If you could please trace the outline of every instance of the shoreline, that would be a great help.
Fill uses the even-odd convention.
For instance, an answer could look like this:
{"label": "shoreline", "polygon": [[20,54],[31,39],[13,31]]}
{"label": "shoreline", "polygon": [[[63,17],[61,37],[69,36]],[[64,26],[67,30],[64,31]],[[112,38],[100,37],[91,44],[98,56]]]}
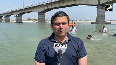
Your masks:
{"label": "shoreline", "polygon": [[[79,23],[87,23],[96,22],[94,21],[74,21],[72,22]],[[31,22],[36,23],[38,21],[28,21],[24,20],[21,22]],[[105,21],[107,22],[116,23],[116,21]],[[17,22],[13,20],[12,20],[9,22]],[[47,23],[49,23],[51,22],[46,20]],[[72,21],[69,21],[70,24]]]}
{"label": "shoreline", "polygon": [[[79,23],[86,23],[97,22],[95,21],[74,21],[72,22]],[[105,21],[107,22],[116,23],[116,21]],[[50,23],[50,21],[46,21],[46,22]],[[72,21],[69,21],[70,24]]]}

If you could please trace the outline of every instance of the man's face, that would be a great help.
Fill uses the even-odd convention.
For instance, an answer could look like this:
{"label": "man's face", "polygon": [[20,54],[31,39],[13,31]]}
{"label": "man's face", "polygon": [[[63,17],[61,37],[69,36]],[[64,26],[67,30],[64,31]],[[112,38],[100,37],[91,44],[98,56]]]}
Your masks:
{"label": "man's face", "polygon": [[67,33],[69,28],[68,24],[68,20],[66,16],[61,16],[63,17],[56,17],[53,23],[53,27],[51,23],[51,27],[55,35],[58,36],[63,37],[61,36],[66,36]]}

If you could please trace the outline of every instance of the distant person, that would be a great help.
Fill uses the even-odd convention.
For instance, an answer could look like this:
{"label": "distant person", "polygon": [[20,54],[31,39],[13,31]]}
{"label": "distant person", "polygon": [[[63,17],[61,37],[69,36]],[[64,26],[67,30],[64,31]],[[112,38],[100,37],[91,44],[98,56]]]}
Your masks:
{"label": "distant person", "polygon": [[88,35],[87,39],[91,40],[95,40],[92,38],[92,35]]}
{"label": "distant person", "polygon": [[62,11],[59,11],[55,13],[51,18],[51,23],[50,25],[53,31],[54,32],[50,35],[52,36],[50,36],[45,39],[41,40],[39,44],[38,45],[35,55],[34,60],[35,58],[35,65],[87,65],[87,53],[85,49],[83,41],[80,38],[72,36],[68,33],[69,25],[69,17],[66,13]]}
{"label": "distant person", "polygon": [[73,21],[68,25],[71,26],[76,26],[76,25]]}
{"label": "distant person", "polygon": [[70,31],[72,34],[76,34],[77,30],[76,27],[72,26],[70,29]]}
{"label": "distant person", "polygon": [[87,35],[89,36],[86,38],[91,40],[92,36],[91,35]]}
{"label": "distant person", "polygon": [[107,33],[107,29],[104,25],[100,30],[99,32],[106,33]]}
{"label": "distant person", "polygon": [[91,39],[92,36],[90,35],[88,35],[87,39]]}

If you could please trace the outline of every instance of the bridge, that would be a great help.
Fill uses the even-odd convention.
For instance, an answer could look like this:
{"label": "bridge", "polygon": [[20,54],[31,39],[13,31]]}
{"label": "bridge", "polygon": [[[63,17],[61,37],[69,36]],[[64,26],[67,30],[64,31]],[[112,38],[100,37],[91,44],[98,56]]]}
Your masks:
{"label": "bridge", "polygon": [[105,24],[106,23],[107,24],[111,22],[105,22],[105,6],[103,5],[107,4],[111,4],[116,3],[116,0],[54,0],[56,1],[46,2],[45,2],[41,4],[31,6],[19,9],[8,11],[10,12],[5,12],[0,14],[0,21],[1,23],[3,19],[1,18],[4,17],[4,21],[6,22],[10,22],[10,16],[13,15],[17,15],[15,16],[16,18],[16,23],[22,23],[22,15],[26,13],[34,12],[38,12],[38,22],[45,22],[45,13],[54,9],[62,8],[75,6],[82,5],[97,6],[97,13],[96,22],[92,22],[94,25],[94,23],[101,24]]}

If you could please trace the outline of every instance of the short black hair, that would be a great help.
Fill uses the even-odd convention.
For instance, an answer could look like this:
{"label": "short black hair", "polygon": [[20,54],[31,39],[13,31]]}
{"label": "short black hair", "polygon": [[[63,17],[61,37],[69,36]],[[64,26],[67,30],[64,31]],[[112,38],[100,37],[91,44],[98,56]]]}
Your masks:
{"label": "short black hair", "polygon": [[90,37],[92,37],[92,35],[87,35]]}
{"label": "short black hair", "polygon": [[53,23],[56,17],[59,17],[66,16],[68,20],[68,25],[70,20],[70,19],[68,15],[64,12],[63,11],[59,11],[55,13],[51,18],[51,23],[53,26]]}

